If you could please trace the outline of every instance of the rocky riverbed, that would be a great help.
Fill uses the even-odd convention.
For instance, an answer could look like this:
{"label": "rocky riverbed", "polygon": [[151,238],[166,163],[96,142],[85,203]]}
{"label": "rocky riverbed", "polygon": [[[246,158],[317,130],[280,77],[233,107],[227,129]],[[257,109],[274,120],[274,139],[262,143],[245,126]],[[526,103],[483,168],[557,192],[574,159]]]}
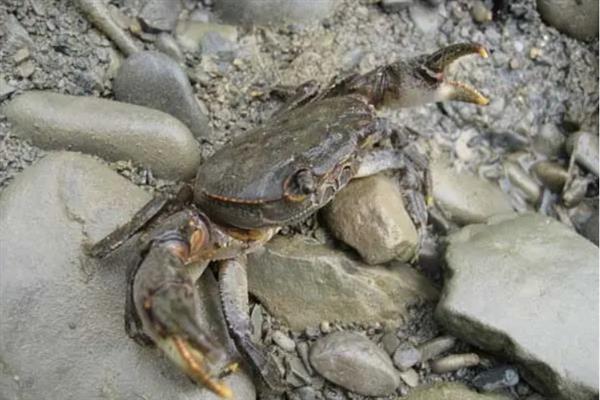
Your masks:
{"label": "rocky riverbed", "polygon": [[[213,399],[216,395],[193,384],[155,348],[138,346],[122,329],[128,245],[102,262],[88,257],[84,249],[126,221],[156,193],[173,191],[176,183],[192,178],[204,159],[236,137],[265,122],[281,106],[283,87],[294,87],[312,78],[324,85],[337,75],[359,72],[458,42],[477,41],[489,48],[490,58],[469,57],[454,65],[448,75],[479,88],[491,101],[487,107],[450,103],[381,111],[392,123],[393,133],[380,147],[387,149],[405,148],[429,160],[431,189],[426,226],[410,219],[409,193],[418,177],[389,173],[353,181],[322,211],[299,224],[285,227],[266,247],[247,257],[252,337],[269,348],[289,389],[282,397],[292,400],[396,399],[593,399],[598,397],[598,7],[595,1],[281,0],[122,0],[102,1],[4,0],[0,7],[0,399]],[[240,358],[226,330],[218,295],[216,276],[209,268],[199,281],[204,325],[234,359]],[[224,378],[238,399],[253,399],[262,394],[245,368]]]}

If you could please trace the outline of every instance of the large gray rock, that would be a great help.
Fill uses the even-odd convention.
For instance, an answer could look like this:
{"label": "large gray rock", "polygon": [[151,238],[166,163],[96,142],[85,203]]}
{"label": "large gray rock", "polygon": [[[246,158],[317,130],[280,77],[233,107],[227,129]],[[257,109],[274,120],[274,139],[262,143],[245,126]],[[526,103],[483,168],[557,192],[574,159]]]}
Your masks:
{"label": "large gray rock", "polygon": [[415,228],[404,206],[402,196],[397,185],[390,178],[380,175],[354,180],[345,187],[323,211],[328,224],[335,236],[357,250],[368,264],[380,264],[396,258],[402,261],[408,261],[414,256],[418,241],[418,236]]}
{"label": "large gray rock", "polygon": [[113,83],[113,88],[116,100],[147,107],[162,111],[171,115],[183,122],[198,139],[205,139],[210,137],[210,129],[207,116],[202,111],[194,94],[186,74],[178,64],[167,55],[152,51],[144,51],[132,55],[122,64]]}
{"label": "large gray rock", "polygon": [[354,392],[368,396],[382,396],[392,394],[399,385],[399,377],[387,353],[364,336],[349,332],[335,332],[319,339],[312,346],[310,352],[310,362],[317,372],[330,381]]}
{"label": "large gray rock", "polygon": [[471,390],[461,383],[449,382],[442,382],[427,386],[422,386],[414,390],[406,397],[402,400],[509,400],[511,397],[498,394],[481,394]]}
{"label": "large gray rock", "polygon": [[598,16],[599,8],[599,4],[598,0],[537,0],[537,8],[544,21],[558,30],[580,40],[590,40],[598,36],[599,28]]}
{"label": "large gray rock", "polygon": [[30,91],[19,96],[6,105],[2,110],[12,125],[12,133],[24,139],[30,140],[36,146],[51,150],[73,150],[95,155],[111,161],[130,160],[137,164],[148,167],[159,177],[169,179],[192,179],[200,162],[200,151],[198,143],[184,124],[166,113],[140,106],[92,97],[83,97],[64,95],[50,92]]}
{"label": "large gray rock", "polygon": [[416,302],[435,299],[437,293],[430,283],[416,271],[410,267],[402,264],[387,268],[381,267],[372,267],[348,258],[344,253],[337,251],[306,238],[298,236],[291,238],[278,237],[273,240],[262,250],[248,256],[248,273],[249,289],[269,311],[272,315],[286,322],[292,329],[301,330],[309,326],[316,326],[322,321],[367,322],[398,319],[405,315],[407,306]]}
{"label": "large gray rock", "polygon": [[261,25],[270,23],[283,24],[287,22],[305,22],[316,21],[328,17],[333,13],[337,0],[313,0],[309,1],[303,0],[216,0],[214,6],[216,13],[225,21],[229,23],[237,23]]}
{"label": "large gray rock", "polygon": [[[2,360],[0,371],[0,398],[26,400],[49,399],[127,399],[136,397],[150,399],[214,399],[218,398],[195,385],[155,348],[142,348],[128,337],[124,330],[125,262],[112,257],[111,262],[101,263],[88,259],[83,252],[83,245],[98,240],[127,220],[149,199],[149,195],[91,157],[73,153],[55,153],[49,155],[21,174],[0,196],[0,241],[2,245],[0,268],[0,321],[0,352]],[[207,274],[199,285],[203,305],[202,318],[214,338],[229,346],[217,297],[215,279]],[[255,399],[254,386],[244,374],[234,374],[227,380],[240,399]]]}
{"label": "large gray rock", "polygon": [[449,272],[443,295],[436,312],[439,321],[453,334],[488,351],[498,353],[520,363],[529,382],[553,398],[576,400],[597,398],[598,392],[598,248],[555,220],[534,213],[493,218],[487,225],[471,225],[451,237],[446,256]]}
{"label": "large gray rock", "polygon": [[508,197],[495,185],[468,173],[459,173],[453,170],[452,166],[443,157],[431,163],[431,171],[434,201],[446,216],[456,223],[463,225],[485,221],[491,216],[511,212],[512,208]]}

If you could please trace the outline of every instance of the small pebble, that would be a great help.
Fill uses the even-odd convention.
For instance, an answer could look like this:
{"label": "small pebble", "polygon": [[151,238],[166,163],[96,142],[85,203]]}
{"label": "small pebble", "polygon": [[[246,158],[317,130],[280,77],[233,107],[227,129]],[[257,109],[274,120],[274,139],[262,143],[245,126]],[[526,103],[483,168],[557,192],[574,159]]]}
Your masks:
{"label": "small pebble", "polygon": [[299,342],[298,342],[296,346],[297,352],[305,367],[311,376],[313,373],[312,367],[310,364],[309,360],[308,351],[309,347],[307,342],[303,341]]}
{"label": "small pebble", "polygon": [[291,339],[290,340],[289,336],[284,333],[280,331],[274,331],[272,335],[273,340],[279,347],[288,352],[292,352],[295,350],[296,346],[295,342]]}
{"label": "small pebble", "polygon": [[584,198],[588,188],[589,182],[586,178],[577,177],[567,183],[567,185],[564,189],[562,196],[562,200],[566,208],[574,207],[580,203]]}
{"label": "small pebble", "polygon": [[418,346],[418,349],[421,353],[421,362],[424,362],[434,358],[448,351],[454,347],[456,343],[456,339],[451,336],[440,336],[422,344]]}
{"label": "small pebble", "polygon": [[578,163],[598,176],[599,172],[599,145],[598,136],[589,132],[581,131],[573,134],[568,138],[566,145],[567,150],[575,159]]}
{"label": "small pebble", "polygon": [[30,52],[28,48],[26,47],[20,48],[22,49],[17,50],[13,56],[13,60],[18,64],[24,61],[30,57]]}
{"label": "small pebble", "polygon": [[393,358],[393,362],[396,367],[402,371],[404,371],[421,361],[421,352],[416,348],[412,345],[408,343],[405,343],[399,346],[394,353]]}
{"label": "small pebble", "polygon": [[529,57],[533,60],[537,59],[542,56],[542,51],[541,49],[536,47],[532,47],[529,52]]}
{"label": "small pebble", "polygon": [[393,355],[396,350],[400,344],[400,340],[397,336],[395,332],[388,332],[383,336],[381,341],[384,349],[388,354]]}
{"label": "small pebble", "polygon": [[322,321],[320,324],[320,329],[323,334],[326,334],[331,332],[331,326],[329,322],[327,321]]}
{"label": "small pebble", "polygon": [[564,167],[557,163],[548,161],[539,161],[532,166],[532,170],[536,177],[547,187],[552,191],[559,194],[562,190],[569,176],[568,171]]}
{"label": "small pebble", "polygon": [[408,386],[413,388],[418,386],[419,384],[419,374],[412,368],[410,368],[405,371],[400,372],[399,375],[400,377]]}
{"label": "small pebble", "polygon": [[479,0],[475,0],[472,7],[471,12],[473,18],[476,22],[481,23],[488,22],[492,20],[492,12],[486,6],[483,2]]}
{"label": "small pebble", "polygon": [[506,176],[512,184],[521,190],[528,202],[533,204],[537,204],[541,197],[541,188],[529,175],[526,171],[521,168],[518,164],[508,161],[503,164]]}
{"label": "small pebble", "polygon": [[520,62],[519,62],[518,58],[511,58],[509,62],[509,66],[512,70],[516,70],[520,68],[521,66]]}
{"label": "small pebble", "polygon": [[35,65],[32,60],[28,60],[17,67],[17,72],[18,76],[24,79],[28,78],[34,73],[35,69]]}
{"label": "small pebble", "polygon": [[484,391],[493,391],[514,386],[519,383],[519,375],[516,369],[509,366],[499,366],[479,373],[472,381],[473,385],[477,388]]}
{"label": "small pebble", "polygon": [[430,364],[431,370],[435,373],[440,374],[454,371],[458,370],[462,368],[466,368],[474,366],[479,364],[480,360],[479,356],[474,353],[468,353],[464,354],[456,354],[447,356],[443,358],[431,361]]}

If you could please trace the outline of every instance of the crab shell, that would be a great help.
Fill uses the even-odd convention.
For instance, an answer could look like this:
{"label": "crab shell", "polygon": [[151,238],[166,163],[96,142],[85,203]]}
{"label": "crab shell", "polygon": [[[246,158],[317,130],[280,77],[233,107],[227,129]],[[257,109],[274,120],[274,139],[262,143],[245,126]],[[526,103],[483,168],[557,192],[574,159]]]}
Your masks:
{"label": "crab shell", "polygon": [[200,167],[194,186],[194,202],[212,219],[223,224],[244,229],[252,229],[273,226],[279,226],[295,222],[324,206],[355,174],[362,150],[380,138],[381,126],[372,107],[359,96],[349,95],[318,100],[286,113],[224,147]]}

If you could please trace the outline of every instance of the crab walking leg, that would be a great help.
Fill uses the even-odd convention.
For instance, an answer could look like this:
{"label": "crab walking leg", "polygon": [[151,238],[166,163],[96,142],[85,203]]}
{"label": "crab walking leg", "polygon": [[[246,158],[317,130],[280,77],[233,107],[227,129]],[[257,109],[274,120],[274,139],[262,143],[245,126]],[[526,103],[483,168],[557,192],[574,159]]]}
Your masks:
{"label": "crab walking leg", "polygon": [[223,360],[226,356],[224,352],[201,327],[198,316],[198,304],[199,300],[195,285],[195,275],[189,271],[190,266],[185,263],[189,255],[189,244],[179,231],[167,231],[153,241],[145,258],[137,270],[133,284],[133,300],[137,314],[141,321],[144,331],[161,350],[192,379],[224,398],[232,398],[232,392],[228,387],[214,378],[210,365]]}
{"label": "crab walking leg", "polygon": [[220,261],[219,267],[219,285],[223,309],[229,330],[239,350],[254,371],[272,391],[283,392],[285,388],[274,360],[267,352],[265,348],[251,339],[248,306],[248,291],[247,276],[245,264],[238,258]]}

